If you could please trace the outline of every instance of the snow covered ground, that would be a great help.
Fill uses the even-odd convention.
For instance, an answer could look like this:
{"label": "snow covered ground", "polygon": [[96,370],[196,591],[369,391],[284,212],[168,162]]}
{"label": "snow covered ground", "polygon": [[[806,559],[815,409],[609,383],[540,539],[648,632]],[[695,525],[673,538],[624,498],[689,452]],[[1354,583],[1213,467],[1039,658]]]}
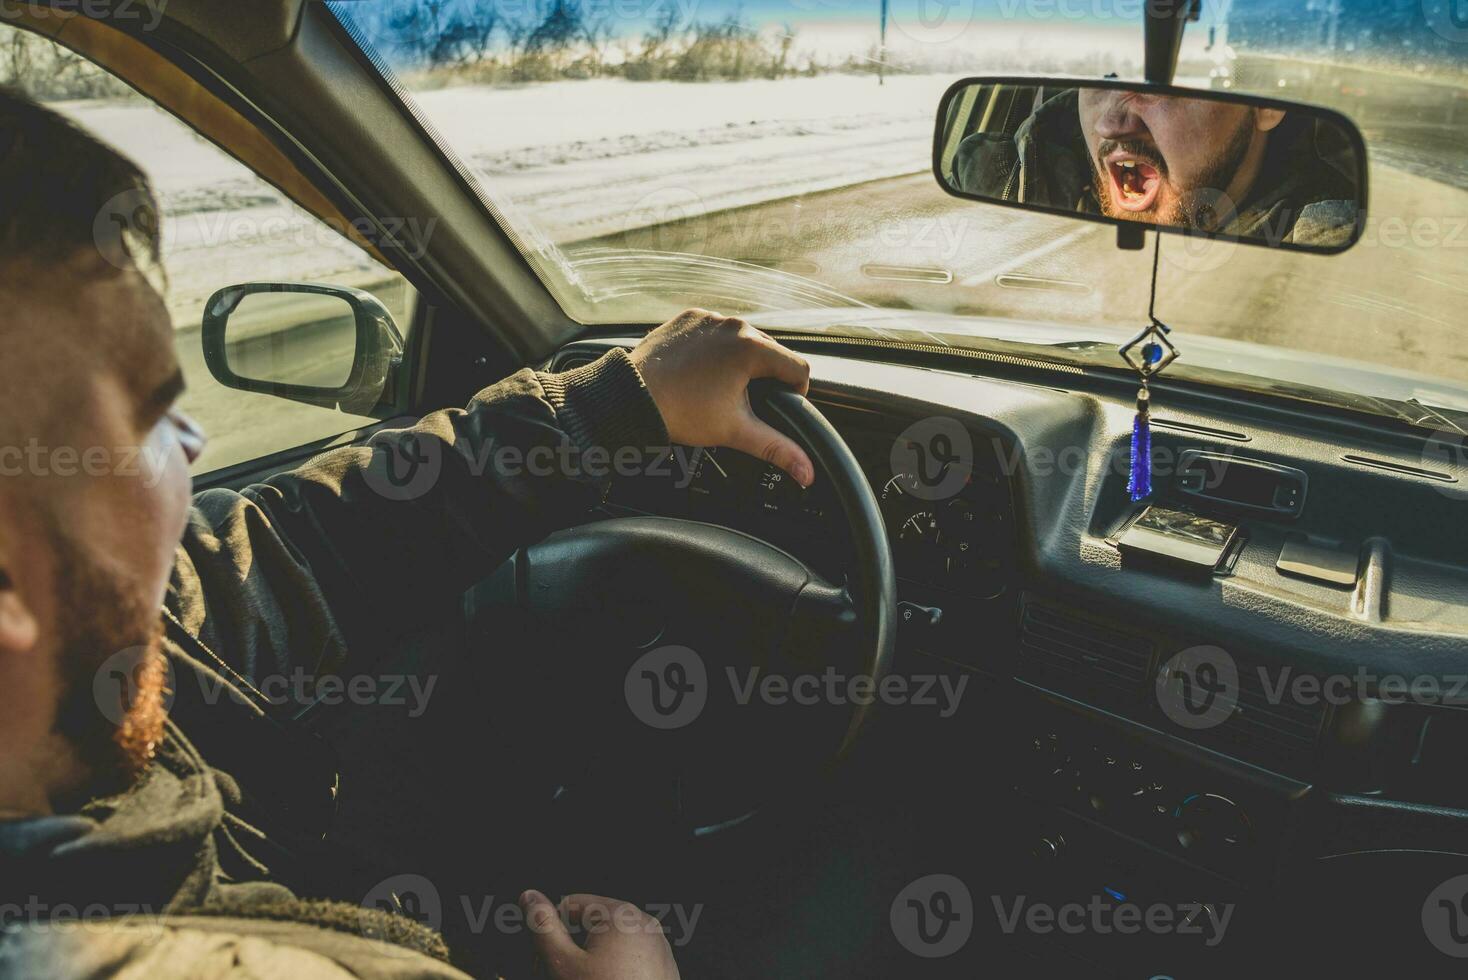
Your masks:
{"label": "snow covered ground", "polygon": [[[805,79],[698,84],[628,82],[616,79],[559,82],[513,88],[463,87],[423,93],[418,98],[425,114],[469,166],[497,205],[530,238],[566,243],[724,209],[928,169],[933,116],[949,76],[890,77],[832,76]],[[63,106],[73,118],[142,163],[162,197],[171,304],[182,324],[190,324],[210,291],[232,280],[274,277],[341,280],[373,275],[367,257],[283,199],[282,195],[160,110],[144,104],[76,103]]]}

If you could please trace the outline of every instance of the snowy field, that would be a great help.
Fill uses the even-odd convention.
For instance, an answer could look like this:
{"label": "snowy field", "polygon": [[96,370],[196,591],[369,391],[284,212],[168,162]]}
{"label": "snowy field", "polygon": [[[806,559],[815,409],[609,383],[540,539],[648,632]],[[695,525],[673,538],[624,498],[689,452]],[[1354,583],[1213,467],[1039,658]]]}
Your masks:
{"label": "snowy field", "polygon": [[[447,141],[480,177],[486,192],[527,237],[566,244],[690,216],[928,169],[934,113],[949,76],[891,77],[880,87],[873,76],[826,76],[812,79],[698,84],[571,81],[512,88],[465,87],[422,93],[419,104]],[[303,214],[272,188],[159,110],[145,104],[75,104],[66,107],[77,121],[143,163],[162,198],[171,304],[185,326],[213,288],[231,281],[275,276],[343,281],[371,273],[366,257]]]}

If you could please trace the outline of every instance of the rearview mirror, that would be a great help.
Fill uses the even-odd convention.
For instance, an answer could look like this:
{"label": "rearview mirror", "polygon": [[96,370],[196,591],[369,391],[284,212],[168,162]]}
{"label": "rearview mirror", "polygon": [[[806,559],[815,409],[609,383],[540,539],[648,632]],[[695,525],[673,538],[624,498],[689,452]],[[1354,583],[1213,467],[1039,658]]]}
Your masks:
{"label": "rearview mirror", "polygon": [[1360,237],[1366,206],[1366,149],[1359,130],[1341,114],[1318,107],[1220,92],[1104,80],[987,77],[962,80],[948,89],[939,107],[934,148],[934,173],[945,190],[959,197],[1120,225],[1131,224],[1267,246],[1326,253],[1342,252]]}
{"label": "rearview mirror", "polygon": [[227,287],[214,293],[205,305],[201,337],[206,365],[216,380],[230,388],[263,393],[359,415],[369,415],[378,404],[393,397],[388,388],[403,349],[401,334],[387,309],[371,294],[355,288],[308,283],[252,282]]}

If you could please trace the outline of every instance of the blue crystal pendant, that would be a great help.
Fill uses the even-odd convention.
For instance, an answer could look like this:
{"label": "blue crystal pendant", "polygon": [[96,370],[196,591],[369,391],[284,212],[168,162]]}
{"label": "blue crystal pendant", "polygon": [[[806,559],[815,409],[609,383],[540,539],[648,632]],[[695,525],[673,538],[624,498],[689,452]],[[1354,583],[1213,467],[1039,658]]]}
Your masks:
{"label": "blue crystal pendant", "polygon": [[1118,349],[1120,355],[1144,380],[1163,370],[1179,356],[1178,350],[1168,339],[1169,327],[1153,318],[1147,327]]}
{"label": "blue crystal pendant", "polygon": [[1150,378],[1160,372],[1180,355],[1166,336],[1171,330],[1153,316],[1148,326],[1119,349],[1120,356],[1138,373],[1141,384],[1137,398],[1137,409],[1132,433],[1128,485],[1127,489],[1131,500],[1139,502],[1152,494],[1151,468],[1152,454],[1150,423],[1150,392],[1148,386]]}

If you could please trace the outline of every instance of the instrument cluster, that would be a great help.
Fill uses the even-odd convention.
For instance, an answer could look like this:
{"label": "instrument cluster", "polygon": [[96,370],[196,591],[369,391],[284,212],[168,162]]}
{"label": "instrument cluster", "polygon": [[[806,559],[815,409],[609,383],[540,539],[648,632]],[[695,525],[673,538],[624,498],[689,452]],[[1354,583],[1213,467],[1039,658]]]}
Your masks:
{"label": "instrument cluster", "polygon": [[[893,435],[877,430],[841,426],[842,433],[861,463],[882,508],[899,578],[970,596],[989,597],[1003,592],[1008,579],[1012,512],[1007,483],[996,470],[968,463],[953,492],[934,495],[934,475],[893,469]],[[777,467],[732,449],[674,447],[648,475],[615,482],[608,501],[609,509],[697,520],[731,527],[783,547],[829,577],[838,577],[850,547],[834,496],[821,477],[807,490]]]}

